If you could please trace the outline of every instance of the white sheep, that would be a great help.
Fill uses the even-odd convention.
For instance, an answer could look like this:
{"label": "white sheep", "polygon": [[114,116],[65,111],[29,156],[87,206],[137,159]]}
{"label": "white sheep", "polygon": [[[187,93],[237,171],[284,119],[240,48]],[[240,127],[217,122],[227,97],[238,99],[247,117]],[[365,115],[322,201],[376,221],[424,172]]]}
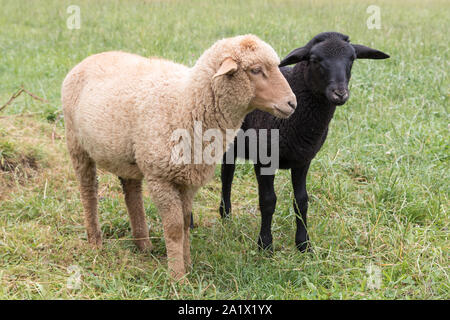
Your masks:
{"label": "white sheep", "polygon": [[[66,129],[67,144],[79,184],[89,242],[96,247],[101,247],[101,234],[97,212],[97,192],[96,165],[118,176],[122,184],[134,239],[138,247],[143,250],[151,248],[144,210],[141,191],[142,178],[146,179],[150,195],[162,218],[169,268],[176,279],[182,278],[190,263],[189,227],[191,209],[194,195],[199,188],[210,180],[214,172],[215,164],[202,163],[198,164],[174,163],[171,159],[171,153],[176,143],[171,137],[175,130],[182,128],[194,136],[194,123],[201,123],[203,132],[214,127],[224,134],[233,128],[235,132],[239,129],[246,114],[257,108],[286,119],[296,107],[296,99],[287,82],[278,69],[279,57],[269,45],[253,35],[244,35],[218,41],[201,56],[193,68],[156,58],[146,58],[124,52],[105,52],[88,57],[69,72],[62,85],[62,100]],[[224,139],[223,153],[235,137]]]}

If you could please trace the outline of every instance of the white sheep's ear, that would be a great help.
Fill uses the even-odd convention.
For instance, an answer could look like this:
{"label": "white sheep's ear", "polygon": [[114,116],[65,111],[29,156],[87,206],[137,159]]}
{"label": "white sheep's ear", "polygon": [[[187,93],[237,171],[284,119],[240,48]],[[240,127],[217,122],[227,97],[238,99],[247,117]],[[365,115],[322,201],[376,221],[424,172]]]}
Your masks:
{"label": "white sheep's ear", "polygon": [[213,77],[213,79],[219,76],[221,76],[227,74],[232,74],[237,71],[238,67],[237,63],[232,59],[233,58],[227,57],[222,63],[219,69],[215,74]]}

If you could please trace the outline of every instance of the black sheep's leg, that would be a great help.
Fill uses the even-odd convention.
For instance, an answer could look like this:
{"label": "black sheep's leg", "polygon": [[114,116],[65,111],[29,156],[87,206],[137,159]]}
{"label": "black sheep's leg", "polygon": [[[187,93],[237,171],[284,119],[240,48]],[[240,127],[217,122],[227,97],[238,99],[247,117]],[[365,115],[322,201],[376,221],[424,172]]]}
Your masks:
{"label": "black sheep's leg", "polygon": [[226,161],[227,153],[224,154],[223,158],[223,162],[221,168],[221,176],[222,188],[221,201],[219,210],[222,218],[226,218],[230,217],[231,213],[231,189],[235,170],[236,152],[234,152],[234,160],[229,163],[227,163],[231,161]]}
{"label": "black sheep's leg", "polygon": [[298,249],[302,252],[310,249],[309,238],[307,231],[307,220],[308,200],[308,196],[306,188],[306,180],[307,174],[309,167],[309,163],[303,167],[295,168],[291,168],[291,175],[294,193],[294,199],[293,203],[294,209],[296,216],[296,221],[297,229],[295,238],[295,242]]}
{"label": "black sheep's leg", "polygon": [[274,189],[274,179],[275,175],[261,175],[260,169],[262,169],[257,165],[254,166],[258,184],[259,199],[259,203],[261,214],[261,227],[260,234],[258,240],[258,245],[260,249],[267,249],[272,252],[272,238],[271,229],[272,217],[275,210],[277,198]]}
{"label": "black sheep's leg", "polygon": [[193,214],[191,211],[190,225],[190,229],[194,229],[194,225]]}

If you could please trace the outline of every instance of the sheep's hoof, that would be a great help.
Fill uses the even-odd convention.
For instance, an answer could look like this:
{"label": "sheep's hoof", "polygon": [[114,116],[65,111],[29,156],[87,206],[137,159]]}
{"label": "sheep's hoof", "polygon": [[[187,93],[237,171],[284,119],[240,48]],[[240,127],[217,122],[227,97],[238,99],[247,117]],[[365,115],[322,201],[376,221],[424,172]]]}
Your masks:
{"label": "sheep's hoof", "polygon": [[259,237],[258,240],[258,246],[259,250],[261,250],[265,252],[270,254],[273,253],[273,244],[272,239],[264,239],[261,237]]}
{"label": "sheep's hoof", "polygon": [[91,247],[95,249],[100,250],[102,249],[102,238],[100,232],[98,235],[92,236],[88,235],[88,241]]}
{"label": "sheep's hoof", "polygon": [[219,208],[219,212],[221,216],[222,219],[227,219],[231,218],[231,209],[229,206],[228,209],[221,203],[220,207]]}
{"label": "sheep's hoof", "polygon": [[184,268],[176,268],[179,270],[174,270],[174,269],[169,267],[170,271],[170,275],[172,279],[173,280],[174,280],[178,283],[183,284],[187,283],[186,272],[185,274]]}
{"label": "sheep's hoof", "polygon": [[149,252],[152,250],[153,246],[150,240],[146,239],[147,240],[135,240],[135,243],[139,250],[143,252]]}
{"label": "sheep's hoof", "polygon": [[189,283],[189,281],[185,275],[179,276],[181,277],[175,278],[175,276],[173,275],[171,275],[172,280],[176,282],[176,283],[181,285],[185,285]]}
{"label": "sheep's hoof", "polygon": [[309,240],[308,241],[302,242],[296,242],[296,246],[299,251],[303,253],[306,252],[313,252]]}

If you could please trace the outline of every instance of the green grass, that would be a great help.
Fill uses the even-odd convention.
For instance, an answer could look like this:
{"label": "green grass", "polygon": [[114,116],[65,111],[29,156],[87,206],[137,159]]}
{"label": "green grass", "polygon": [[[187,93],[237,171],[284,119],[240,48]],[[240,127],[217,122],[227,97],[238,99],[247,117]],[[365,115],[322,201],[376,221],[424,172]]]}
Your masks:
{"label": "green grass", "polygon": [[[449,151],[448,147],[449,53],[449,1],[443,1],[188,1],[0,1],[0,104],[4,103],[21,86],[50,102],[46,105],[23,94],[0,113],[0,158],[26,159],[31,153],[37,164],[22,174],[19,169],[0,172],[0,299],[48,299],[63,298],[86,299],[164,299],[168,298],[227,299],[449,299]],[[353,42],[372,46],[390,54],[392,59],[381,61],[359,61],[354,64],[349,103],[337,109],[326,144],[311,165],[308,181],[310,198],[309,227],[314,253],[300,254],[294,247],[294,213],[291,205],[293,196],[288,172],[279,172],[276,178],[278,200],[273,226],[275,253],[271,256],[258,252],[256,242],[260,220],[258,211],[256,182],[251,165],[238,165],[232,196],[234,215],[232,221],[221,223],[218,213],[220,190],[219,167],[213,181],[199,192],[193,205],[198,227],[192,233],[193,268],[185,285],[173,284],[167,275],[165,249],[160,218],[147,195],[145,204],[155,250],[150,254],[139,253],[131,241],[129,222],[117,179],[103,171],[100,175],[100,218],[104,235],[104,250],[95,252],[87,244],[77,186],[64,144],[63,122],[55,114],[60,107],[60,86],[65,75],[77,62],[94,53],[116,49],[148,56],[161,56],[191,66],[203,51],[219,38],[253,32],[272,45],[281,57],[306,42],[317,33],[331,30],[349,34]],[[67,7],[75,3],[81,7],[81,30],[66,29]],[[366,8],[373,3],[381,8],[381,30],[368,30]],[[68,289],[67,280],[75,275],[68,267],[77,265],[81,274],[81,288]],[[367,270],[371,265],[379,268],[381,280],[380,288],[372,288]],[[32,117],[21,117],[22,113],[37,113]]]}

